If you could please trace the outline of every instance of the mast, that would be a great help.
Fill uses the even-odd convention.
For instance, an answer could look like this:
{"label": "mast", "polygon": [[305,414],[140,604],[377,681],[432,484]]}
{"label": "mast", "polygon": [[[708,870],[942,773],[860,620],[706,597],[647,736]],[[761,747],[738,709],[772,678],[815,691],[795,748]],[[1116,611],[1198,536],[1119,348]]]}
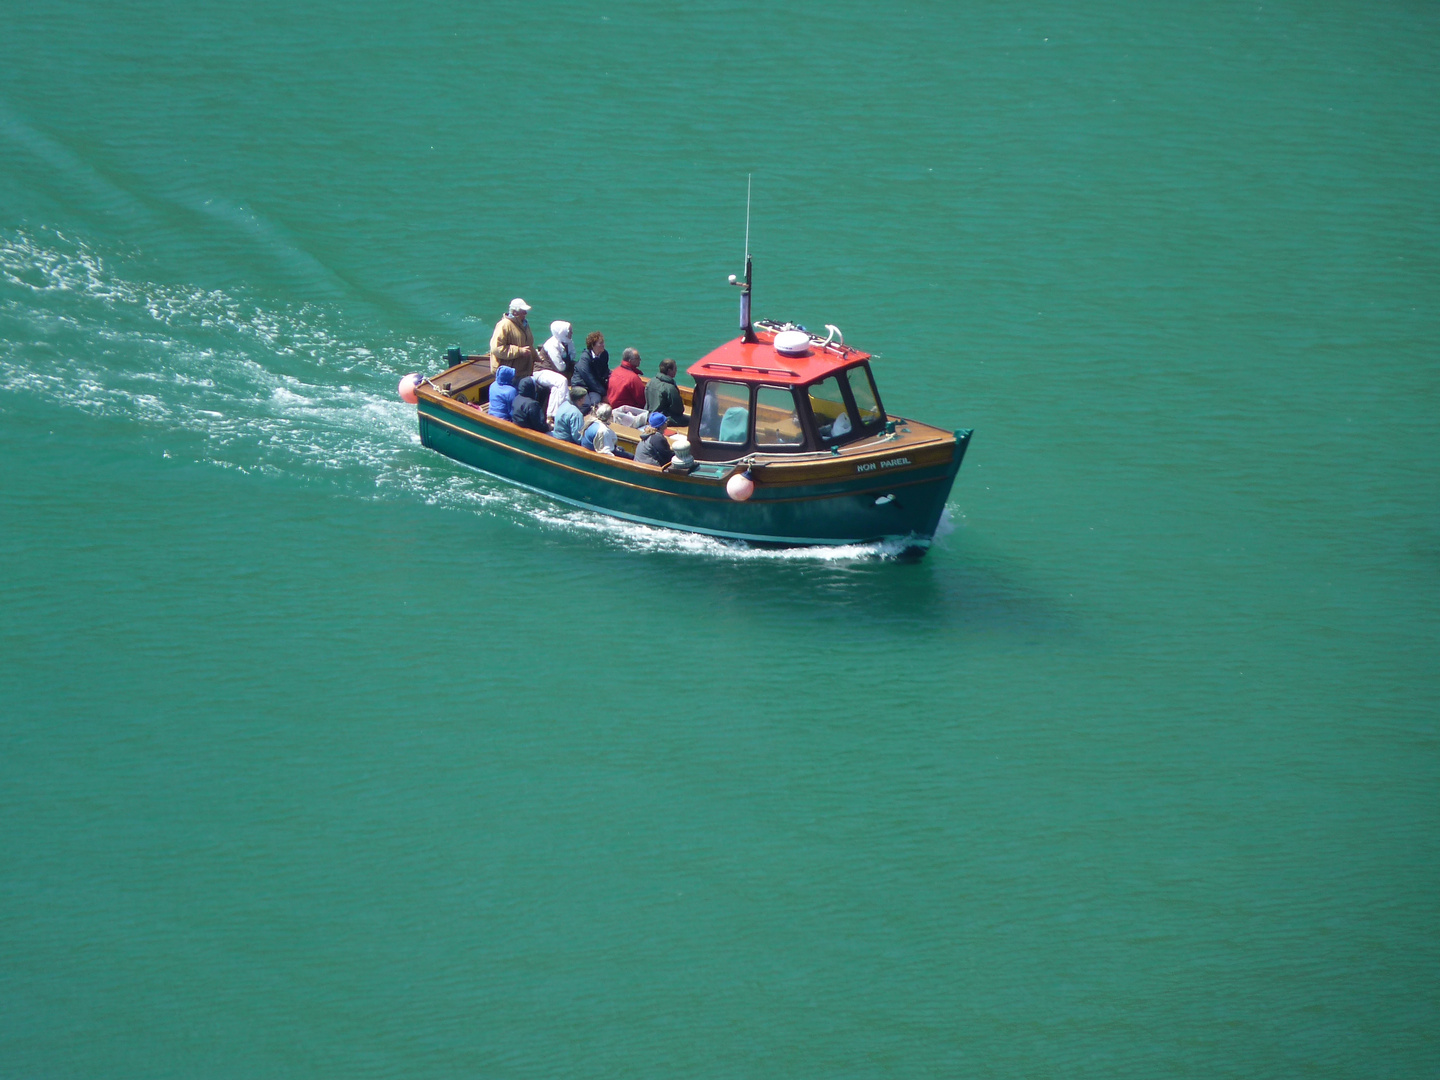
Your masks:
{"label": "mast", "polygon": [[758,341],[753,329],[751,312],[752,263],[748,256],[746,260],[744,281],[741,285],[740,310],[740,329],[743,335],[743,340],[748,343],[754,343]]}
{"label": "mast", "polygon": [[746,343],[755,343],[759,340],[754,333],[751,316],[752,264],[749,251],[749,244],[751,205],[752,174],[747,174],[747,206],[745,240],[745,275],[743,283],[737,282],[733,276],[730,280],[741,288],[739,321],[743,339]]}

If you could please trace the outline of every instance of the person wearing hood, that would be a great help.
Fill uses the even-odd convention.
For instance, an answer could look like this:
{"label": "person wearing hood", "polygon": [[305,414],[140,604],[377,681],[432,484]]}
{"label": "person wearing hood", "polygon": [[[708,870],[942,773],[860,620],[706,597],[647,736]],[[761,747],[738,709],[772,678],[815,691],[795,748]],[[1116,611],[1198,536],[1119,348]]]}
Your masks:
{"label": "person wearing hood", "polygon": [[511,408],[511,421],[519,425],[548,435],[550,429],[545,417],[543,408],[538,399],[538,387],[534,378],[528,376],[520,380]]}
{"label": "person wearing hood", "polygon": [[660,363],[657,375],[649,380],[645,393],[645,409],[649,412],[662,412],[673,425],[680,426],[685,423],[683,399],[675,379],[677,366],[674,360],[667,358]]}
{"label": "person wearing hood", "polygon": [[663,413],[655,412],[650,415],[647,427],[641,430],[641,436],[634,454],[635,463],[646,464],[662,467],[668,464],[674,456],[674,452],[664,433],[666,418]]}
{"label": "person wearing hood", "polygon": [[608,383],[606,400],[614,409],[625,405],[644,409],[645,399],[645,385],[640,376],[641,357],[637,349],[627,347],[622,354],[621,366],[611,372]]}
{"label": "person wearing hood", "polygon": [[586,422],[579,406],[585,395],[584,387],[568,387],[569,400],[562,404],[557,411],[554,420],[554,428],[552,434],[557,438],[573,443],[579,443]]}
{"label": "person wearing hood", "polygon": [[489,389],[489,415],[496,419],[511,420],[512,403],[518,393],[514,384],[515,368],[508,366],[500,366],[496,372],[495,379]]}
{"label": "person wearing hood", "polygon": [[574,369],[574,358],[571,323],[557,320],[551,324],[551,335],[541,348],[535,367],[534,376],[543,393],[548,392],[546,416],[552,420],[566,398],[571,376]]}
{"label": "person wearing hood", "polygon": [[586,348],[575,361],[574,373],[571,378],[572,385],[584,387],[587,392],[585,399],[581,404],[582,409],[593,408],[605,400],[610,374],[609,357],[602,332],[593,331],[586,336]]}
{"label": "person wearing hood", "polygon": [[497,323],[492,334],[490,345],[491,368],[493,372],[503,365],[510,365],[514,370],[517,381],[531,375],[537,356],[533,335],[526,319],[530,306],[521,297],[511,300],[508,311]]}

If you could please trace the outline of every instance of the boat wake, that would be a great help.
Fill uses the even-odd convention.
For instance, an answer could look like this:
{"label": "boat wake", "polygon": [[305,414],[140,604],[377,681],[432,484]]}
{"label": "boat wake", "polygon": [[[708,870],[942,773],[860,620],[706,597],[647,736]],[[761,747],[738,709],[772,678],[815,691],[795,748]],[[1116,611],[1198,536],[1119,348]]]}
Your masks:
{"label": "boat wake", "polygon": [[395,383],[405,372],[431,367],[447,343],[399,336],[380,326],[341,324],[333,313],[315,304],[276,305],[244,294],[150,281],[134,255],[100,252],[86,241],[48,230],[0,232],[0,390],[6,395],[29,395],[98,417],[133,420],[170,456],[249,473],[282,475],[327,484],[360,498],[415,499],[446,508],[520,520],[548,531],[588,534],[623,549],[735,559],[800,559],[842,561],[899,557],[903,543],[771,549],[623,521],[572,509],[460,466],[421,448],[413,409],[395,397]]}

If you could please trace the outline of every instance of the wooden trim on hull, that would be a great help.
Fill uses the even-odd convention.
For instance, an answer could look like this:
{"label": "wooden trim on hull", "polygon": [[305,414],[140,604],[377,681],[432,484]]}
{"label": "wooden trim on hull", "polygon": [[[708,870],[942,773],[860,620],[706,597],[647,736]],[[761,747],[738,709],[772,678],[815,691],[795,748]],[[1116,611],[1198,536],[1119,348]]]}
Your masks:
{"label": "wooden trim on hull", "polygon": [[[969,441],[968,431],[951,435],[929,427],[899,450],[904,463],[880,473],[879,459],[893,460],[897,452],[889,446],[849,458],[755,466],[756,491],[747,503],[729,500],[722,476],[670,474],[620,458],[596,455],[577,446],[494,419],[484,413],[437,395],[421,394],[418,417],[423,444],[466,465],[511,484],[580,508],[637,523],[762,544],[785,545],[833,545],[901,540],[917,550],[929,545]],[[855,470],[856,460],[876,462],[867,469]]]}
{"label": "wooden trim on hull", "polygon": [[[807,484],[822,480],[844,480],[869,472],[882,476],[948,462],[956,449],[956,433],[918,422],[895,417],[899,431],[891,436],[873,436],[839,447],[837,453],[759,453],[741,456],[746,460],[754,459],[752,467],[768,486]],[[591,452],[544,434],[491,418],[488,413],[423,386],[417,391],[422,404],[437,407],[468,426],[505,432],[525,442],[554,449],[583,462],[588,473],[596,458]],[[619,458],[606,458],[605,464],[620,471],[646,476],[655,475],[651,468]],[[707,488],[714,482],[705,478],[664,473],[666,479]],[[891,465],[895,458],[909,458],[904,466]],[[621,434],[629,433],[628,429],[618,428]],[[488,374],[481,383],[489,383]]]}
{"label": "wooden trim on hull", "polygon": [[[575,473],[648,493],[713,502],[722,501],[715,496],[672,491],[627,481],[592,470],[582,469],[517,447],[503,441],[425,413],[421,413],[422,420],[445,427],[460,434],[501,448],[534,460]],[[879,494],[914,485],[934,482],[934,477],[925,477],[867,488],[847,488],[831,493],[794,496],[761,496],[763,502],[800,502],[835,496],[862,496]],[[685,479],[693,482],[693,478],[681,475],[656,474],[675,480]],[[710,487],[718,486],[718,481],[700,481]],[[771,486],[771,481],[765,480],[766,487]],[[790,487],[799,481],[791,481]]]}

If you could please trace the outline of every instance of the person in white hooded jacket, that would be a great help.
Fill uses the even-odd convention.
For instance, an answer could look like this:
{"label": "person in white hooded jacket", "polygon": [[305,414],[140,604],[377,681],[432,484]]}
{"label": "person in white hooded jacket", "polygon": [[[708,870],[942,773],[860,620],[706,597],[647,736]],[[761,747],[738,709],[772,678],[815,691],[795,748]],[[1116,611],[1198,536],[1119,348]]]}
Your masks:
{"label": "person in white hooded jacket", "polygon": [[574,355],[571,323],[563,321],[551,322],[551,335],[542,345],[533,373],[535,380],[549,392],[546,410],[547,419],[553,420],[556,412],[566,399],[571,375],[574,369]]}

